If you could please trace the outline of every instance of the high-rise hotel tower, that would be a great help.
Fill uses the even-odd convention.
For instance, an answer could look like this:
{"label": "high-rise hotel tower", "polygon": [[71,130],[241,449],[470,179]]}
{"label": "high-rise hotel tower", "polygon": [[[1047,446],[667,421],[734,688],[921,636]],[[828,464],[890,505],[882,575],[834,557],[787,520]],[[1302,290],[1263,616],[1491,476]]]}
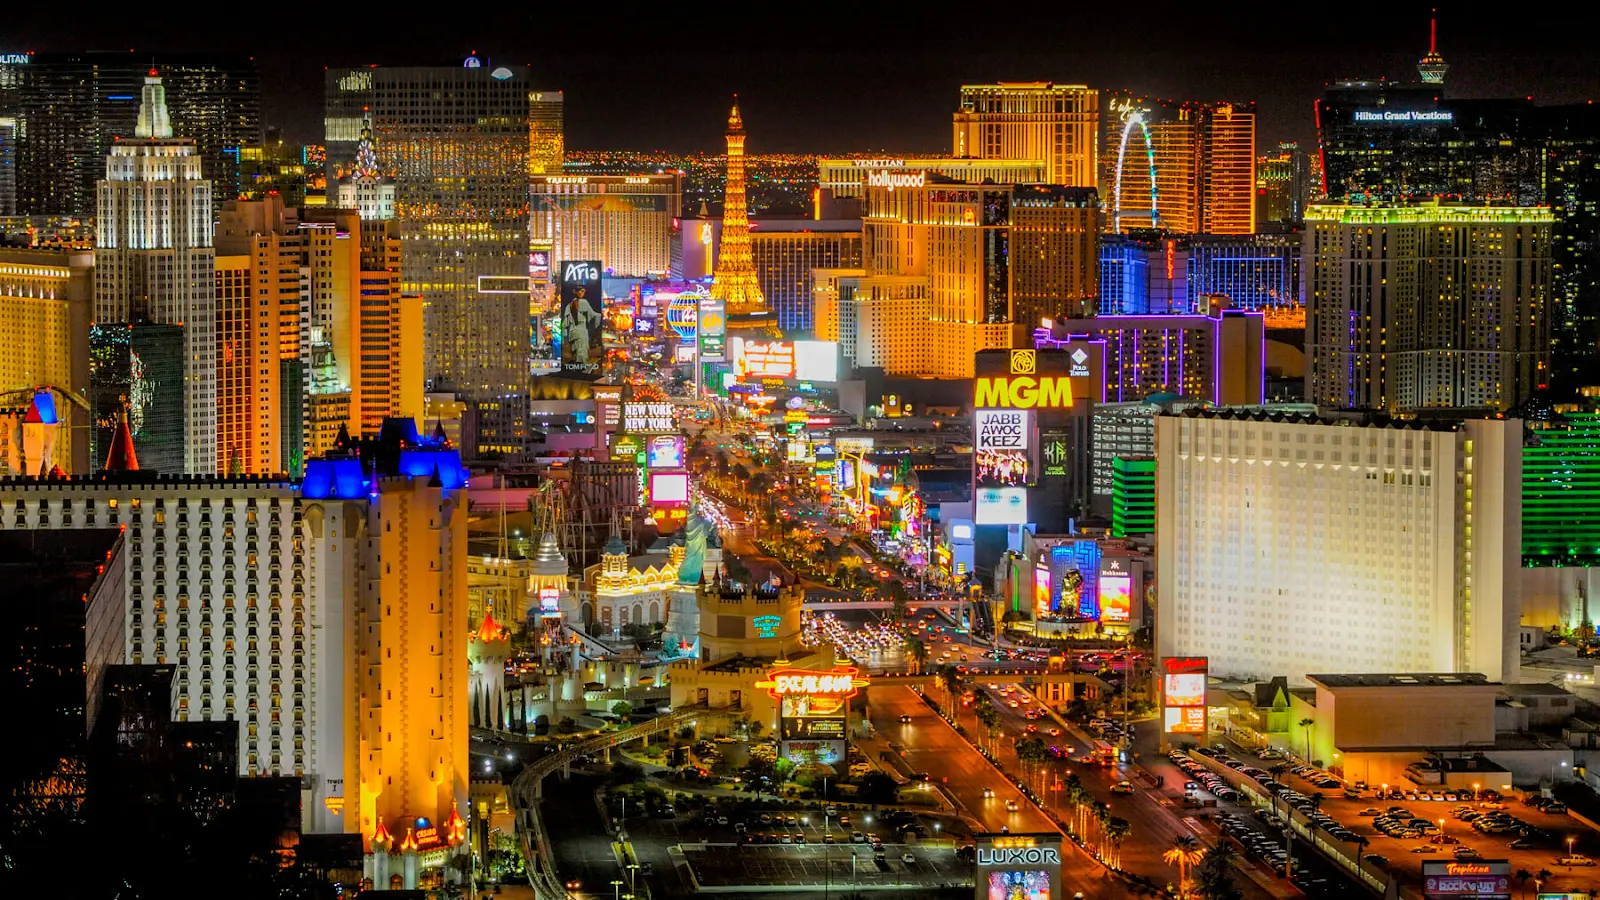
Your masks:
{"label": "high-rise hotel tower", "polygon": [[1099,91],[1082,85],[1059,85],[1048,82],[1005,82],[985,85],[964,85],[961,90],[960,106],[953,119],[953,156],[970,158],[1044,161],[1049,184],[1077,187],[1096,187],[1099,119]]}
{"label": "high-rise hotel tower", "polygon": [[191,474],[213,473],[217,467],[214,382],[214,272],[212,186],[202,172],[202,161],[194,140],[174,137],[161,78],[153,68],[145,79],[135,137],[114,143],[106,163],[106,178],[98,183],[95,317],[97,324],[146,323],[182,327],[183,361],[183,470]]}

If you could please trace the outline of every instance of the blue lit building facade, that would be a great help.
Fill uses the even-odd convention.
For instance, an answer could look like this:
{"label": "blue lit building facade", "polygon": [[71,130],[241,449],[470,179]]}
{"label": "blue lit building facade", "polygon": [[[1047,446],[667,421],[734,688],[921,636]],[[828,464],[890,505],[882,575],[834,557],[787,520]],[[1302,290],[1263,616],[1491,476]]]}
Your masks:
{"label": "blue lit building facade", "polygon": [[1176,236],[1157,231],[1103,236],[1099,247],[1100,315],[1149,315],[1204,312],[1199,306],[1200,298],[1217,293],[1228,296],[1230,308],[1252,310],[1303,305],[1303,281],[1301,273],[1301,235],[1296,233],[1225,236],[1204,235]]}

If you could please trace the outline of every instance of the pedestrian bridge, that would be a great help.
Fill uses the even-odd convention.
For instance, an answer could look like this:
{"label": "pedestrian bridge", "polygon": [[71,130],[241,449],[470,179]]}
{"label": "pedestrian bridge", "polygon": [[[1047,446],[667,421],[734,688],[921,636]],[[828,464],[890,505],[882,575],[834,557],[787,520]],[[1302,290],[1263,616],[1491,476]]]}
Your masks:
{"label": "pedestrian bridge", "polygon": [[[874,599],[870,600],[846,597],[821,597],[804,600],[803,609],[814,611],[881,610],[894,608],[895,604],[888,600]],[[949,609],[959,609],[969,602],[962,598],[928,598],[909,600],[906,605],[912,612],[926,608]]]}
{"label": "pedestrian bridge", "polygon": [[696,704],[618,731],[610,732],[571,744],[541,758],[526,767],[513,782],[509,794],[516,816],[516,826],[524,855],[529,864],[529,880],[539,900],[567,900],[568,892],[555,872],[551,850],[538,811],[544,778],[556,773],[568,774],[573,762],[583,757],[608,751],[618,746],[664,732],[670,732],[699,718],[739,712],[737,707],[708,708],[705,704]]}

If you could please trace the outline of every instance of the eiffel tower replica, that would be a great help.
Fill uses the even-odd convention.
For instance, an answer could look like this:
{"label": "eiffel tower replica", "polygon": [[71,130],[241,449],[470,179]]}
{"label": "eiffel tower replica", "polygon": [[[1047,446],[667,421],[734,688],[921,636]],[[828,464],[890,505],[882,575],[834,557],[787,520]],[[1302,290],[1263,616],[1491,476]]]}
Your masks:
{"label": "eiffel tower replica", "polygon": [[744,150],[745,132],[736,96],[728,122],[727,141],[727,160],[722,232],[710,295],[725,302],[728,334],[741,333],[747,336],[779,338],[775,315],[768,307],[756,273],[750,239],[746,190]]}

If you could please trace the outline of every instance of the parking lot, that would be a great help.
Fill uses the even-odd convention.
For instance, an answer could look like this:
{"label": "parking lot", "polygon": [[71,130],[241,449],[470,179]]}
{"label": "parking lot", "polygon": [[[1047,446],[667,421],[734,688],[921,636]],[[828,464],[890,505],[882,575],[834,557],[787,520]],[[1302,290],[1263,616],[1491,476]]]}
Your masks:
{"label": "parking lot", "polygon": [[693,870],[695,880],[702,889],[772,886],[831,886],[839,890],[851,886],[869,889],[900,887],[971,887],[971,866],[957,860],[953,848],[890,844],[876,860],[871,849],[861,845],[778,845],[687,844],[682,847],[685,860]]}
{"label": "parking lot", "polygon": [[[1326,776],[1309,772],[1309,778],[1289,772],[1275,778],[1262,770],[1272,765],[1230,745],[1226,757],[1244,766],[1231,766],[1271,791],[1274,780],[1283,787],[1275,793],[1274,804],[1284,814],[1291,805],[1322,823],[1318,834],[1330,843],[1341,846],[1349,857],[1359,856],[1371,865],[1399,875],[1402,884],[1420,885],[1422,861],[1481,858],[1509,861],[1513,870],[1551,871],[1543,890],[1585,889],[1600,883],[1600,869],[1562,866],[1558,860],[1570,852],[1592,858],[1600,853],[1600,837],[1566,814],[1549,814],[1515,799],[1474,800],[1469,790],[1448,801],[1445,789],[1379,799],[1371,789],[1352,799],[1341,790],[1328,790]],[[1493,835],[1474,828],[1469,820],[1486,814],[1499,816],[1506,832]],[[1319,793],[1321,799],[1306,803]]]}

